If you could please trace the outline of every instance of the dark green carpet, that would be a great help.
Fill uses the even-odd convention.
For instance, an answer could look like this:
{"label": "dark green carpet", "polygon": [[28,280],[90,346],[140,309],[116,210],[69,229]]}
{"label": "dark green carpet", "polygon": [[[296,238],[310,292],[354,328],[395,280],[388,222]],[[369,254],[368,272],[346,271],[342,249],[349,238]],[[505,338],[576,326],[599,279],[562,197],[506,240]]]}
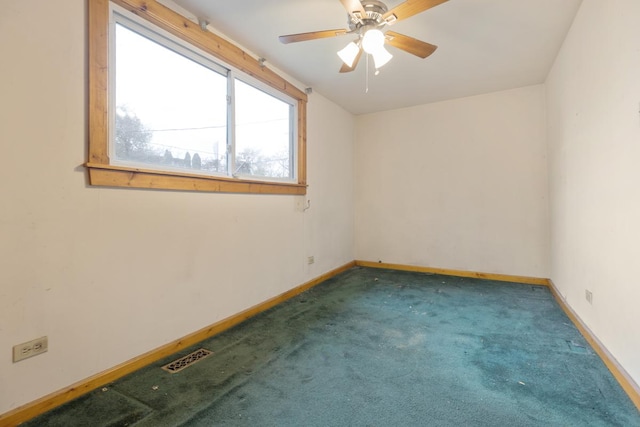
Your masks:
{"label": "dark green carpet", "polygon": [[[544,287],[443,276],[360,268],[355,268],[235,328],[30,421],[27,426],[217,426],[222,425],[271,426],[640,426],[640,413]],[[169,374],[159,367],[202,346],[215,353],[178,373]]]}

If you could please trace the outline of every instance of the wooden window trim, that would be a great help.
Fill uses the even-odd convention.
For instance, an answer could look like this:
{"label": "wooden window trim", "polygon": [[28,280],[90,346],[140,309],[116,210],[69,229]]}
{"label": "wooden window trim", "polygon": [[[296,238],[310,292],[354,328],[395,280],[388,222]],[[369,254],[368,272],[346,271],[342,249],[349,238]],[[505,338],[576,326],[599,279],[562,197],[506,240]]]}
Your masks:
{"label": "wooden window trim", "polygon": [[[85,165],[89,171],[89,181],[91,185],[100,186],[241,193],[305,195],[306,191],[306,112],[307,98],[306,94],[266,67],[241,49],[224,39],[208,31],[203,31],[198,25],[154,0],[88,0],[89,14],[89,159]],[[109,164],[109,117],[108,113],[109,101],[109,2],[116,4],[245,73],[295,99],[298,107],[297,140],[297,183],[241,179],[126,167]]]}

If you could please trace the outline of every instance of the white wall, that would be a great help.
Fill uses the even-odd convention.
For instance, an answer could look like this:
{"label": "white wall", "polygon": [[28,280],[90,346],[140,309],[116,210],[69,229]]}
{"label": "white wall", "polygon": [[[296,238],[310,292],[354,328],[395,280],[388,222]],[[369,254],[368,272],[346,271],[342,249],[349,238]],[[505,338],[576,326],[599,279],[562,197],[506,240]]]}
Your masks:
{"label": "white wall", "polygon": [[356,117],[356,259],[505,274],[548,277],[548,211],[544,105],[544,90],[541,85]]}
{"label": "white wall", "polygon": [[[86,0],[55,2],[47,0],[3,0],[0,16],[0,151],[3,157],[0,178],[0,414],[104,370],[256,304],[353,260],[353,181],[352,176],[354,120],[350,114],[315,93],[310,98],[308,113],[308,175],[311,209],[301,213],[302,197],[178,192],[88,187],[82,163],[86,160],[87,118]],[[12,345],[45,335],[49,337],[49,352],[13,365],[11,358]],[[310,266],[305,261],[312,254],[317,262]]]}
{"label": "white wall", "polygon": [[[640,312],[638,308],[640,289],[636,267],[640,254],[638,243],[640,236],[640,72],[640,2],[636,0],[584,0],[569,34],[547,80],[548,135],[550,164],[551,229],[552,233],[551,277],[568,303],[633,378],[636,383],[640,383]],[[593,292],[593,305],[588,304],[585,298],[585,288]]]}

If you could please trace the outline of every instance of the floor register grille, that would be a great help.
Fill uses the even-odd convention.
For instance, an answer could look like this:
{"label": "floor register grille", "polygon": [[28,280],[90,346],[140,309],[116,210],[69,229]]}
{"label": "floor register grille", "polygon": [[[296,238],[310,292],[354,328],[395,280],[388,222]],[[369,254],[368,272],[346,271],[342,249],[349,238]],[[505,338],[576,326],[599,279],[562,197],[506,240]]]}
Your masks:
{"label": "floor register grille", "polygon": [[207,357],[214,352],[201,348],[162,367],[162,369],[170,373],[174,373],[178,372]]}

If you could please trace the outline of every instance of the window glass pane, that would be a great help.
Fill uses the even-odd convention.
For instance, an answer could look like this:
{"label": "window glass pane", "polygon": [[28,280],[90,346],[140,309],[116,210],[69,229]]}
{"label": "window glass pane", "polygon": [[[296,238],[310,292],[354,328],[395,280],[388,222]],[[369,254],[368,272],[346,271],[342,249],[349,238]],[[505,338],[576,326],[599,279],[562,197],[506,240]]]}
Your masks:
{"label": "window glass pane", "polygon": [[293,178],[292,152],[291,105],[239,80],[235,80],[235,131],[236,149],[235,174],[279,178]]}
{"label": "window glass pane", "polygon": [[227,174],[227,81],[226,77],[117,23],[116,27],[115,129],[111,155],[116,161],[141,163],[156,167],[195,170],[217,174]]}

